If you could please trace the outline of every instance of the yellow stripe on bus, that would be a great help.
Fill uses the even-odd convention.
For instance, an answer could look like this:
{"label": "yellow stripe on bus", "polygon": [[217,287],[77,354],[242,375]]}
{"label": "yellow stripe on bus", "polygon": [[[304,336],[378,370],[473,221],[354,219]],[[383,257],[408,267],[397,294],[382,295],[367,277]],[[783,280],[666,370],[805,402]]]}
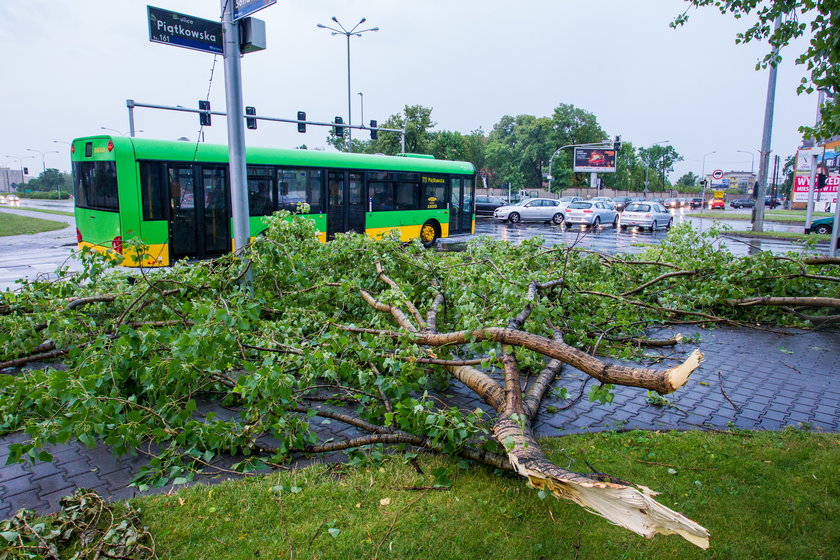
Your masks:
{"label": "yellow stripe on bus", "polygon": [[[168,244],[154,244],[146,246],[146,253],[148,257],[139,263],[133,258],[136,253],[126,248],[122,256],[123,259],[122,266],[131,267],[148,266],[167,266],[170,264],[168,248]],[[98,252],[116,259],[119,258],[117,253],[109,246],[99,245],[84,241],[77,244],[80,251],[86,247]]]}

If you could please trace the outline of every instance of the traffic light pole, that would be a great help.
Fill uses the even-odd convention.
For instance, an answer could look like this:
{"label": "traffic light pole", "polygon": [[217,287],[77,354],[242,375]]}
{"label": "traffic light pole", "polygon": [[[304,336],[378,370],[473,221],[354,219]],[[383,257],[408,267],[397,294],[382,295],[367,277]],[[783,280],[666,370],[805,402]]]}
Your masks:
{"label": "traffic light pole", "polygon": [[[249,214],[247,192],[247,178],[244,131],[244,112],[242,88],[239,31],[239,27],[233,20],[233,1],[221,0],[224,56],[226,105],[228,115],[227,124],[229,155],[229,167],[231,191],[231,205],[234,235],[234,252],[242,249],[250,242]],[[246,285],[251,286],[253,280],[249,262],[245,262],[248,269],[243,281]]]}

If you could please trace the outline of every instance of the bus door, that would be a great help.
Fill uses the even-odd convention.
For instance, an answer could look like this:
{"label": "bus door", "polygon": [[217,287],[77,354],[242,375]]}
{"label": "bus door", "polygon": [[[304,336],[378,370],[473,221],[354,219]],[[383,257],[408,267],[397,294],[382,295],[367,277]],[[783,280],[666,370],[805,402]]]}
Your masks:
{"label": "bus door", "polygon": [[450,177],[451,192],[450,197],[449,233],[472,233],[472,222],[474,210],[474,182],[472,178]]}
{"label": "bus door", "polygon": [[223,254],[231,250],[230,231],[229,192],[226,177],[226,168],[221,166],[169,165],[170,207],[170,255],[173,260],[185,257],[201,258]]}
{"label": "bus door", "polygon": [[329,171],[327,179],[328,205],[327,222],[328,238],[332,239],[336,233],[351,232],[363,233],[365,229],[365,202],[363,176],[361,172]]}

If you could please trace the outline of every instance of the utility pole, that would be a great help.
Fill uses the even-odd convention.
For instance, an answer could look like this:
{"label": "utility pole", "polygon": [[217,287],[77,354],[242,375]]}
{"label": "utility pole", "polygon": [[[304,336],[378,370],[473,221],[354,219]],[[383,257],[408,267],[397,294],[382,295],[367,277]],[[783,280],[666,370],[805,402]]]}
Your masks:
{"label": "utility pole", "polygon": [[[777,75],[777,64],[771,64],[769,75],[765,109],[764,124],[760,154],[758,181],[756,188],[756,196],[752,232],[762,232],[764,220],[764,200],[767,183],[770,151]],[[774,31],[779,29],[781,22],[780,16],[775,19]],[[778,47],[774,51],[774,58],[778,51]]]}
{"label": "utility pole", "polygon": [[[244,109],[241,72],[239,27],[233,20],[233,1],[221,0],[223,35],[226,102],[231,194],[231,205],[234,235],[234,251],[242,250],[250,242],[249,211],[247,193],[247,179],[244,123]],[[249,261],[245,263],[248,269],[242,282],[251,288],[253,279]]]}

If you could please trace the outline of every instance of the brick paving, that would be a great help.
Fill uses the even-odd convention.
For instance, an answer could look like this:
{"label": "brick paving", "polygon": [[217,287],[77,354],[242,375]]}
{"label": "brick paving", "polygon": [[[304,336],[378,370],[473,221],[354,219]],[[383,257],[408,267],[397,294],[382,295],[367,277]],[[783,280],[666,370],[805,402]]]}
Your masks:
{"label": "brick paving", "polygon": [[[670,358],[683,358],[697,346],[705,353],[705,360],[684,388],[666,397],[672,406],[656,406],[647,401],[647,391],[617,386],[614,400],[609,406],[589,402],[586,396],[568,409],[551,414],[545,407],[564,408],[568,401],[547,399],[535,427],[538,436],[552,436],[617,429],[665,430],[669,429],[736,428],[754,430],[778,430],[787,426],[808,427],[812,430],[840,432],[840,332],[793,332],[783,334],[753,330],[683,328],[678,331],[687,336],[697,334],[701,338],[697,344],[684,344],[667,351]],[[9,518],[20,508],[32,509],[40,513],[57,511],[59,499],[79,487],[92,488],[115,500],[130,498],[136,493],[129,483],[146,461],[143,454],[117,458],[102,444],[90,449],[76,442],[46,448],[55,457],[52,463],[5,465],[9,445],[27,439],[24,433],[14,433],[0,438],[0,519]],[[440,397],[465,409],[488,408],[456,381]],[[344,439],[362,434],[355,429],[334,421],[328,423],[317,417],[312,421],[323,441],[329,438]],[[555,387],[566,387],[571,396],[578,395],[586,375],[566,365]],[[214,404],[206,404],[200,410],[229,416],[233,413]],[[220,470],[199,480],[209,483],[233,476]],[[221,468],[229,467],[236,459],[221,456],[213,464]],[[661,330],[656,336],[669,337],[677,330]],[[317,458],[322,461],[340,459],[336,456]],[[312,460],[302,460],[296,464],[301,466]]]}

